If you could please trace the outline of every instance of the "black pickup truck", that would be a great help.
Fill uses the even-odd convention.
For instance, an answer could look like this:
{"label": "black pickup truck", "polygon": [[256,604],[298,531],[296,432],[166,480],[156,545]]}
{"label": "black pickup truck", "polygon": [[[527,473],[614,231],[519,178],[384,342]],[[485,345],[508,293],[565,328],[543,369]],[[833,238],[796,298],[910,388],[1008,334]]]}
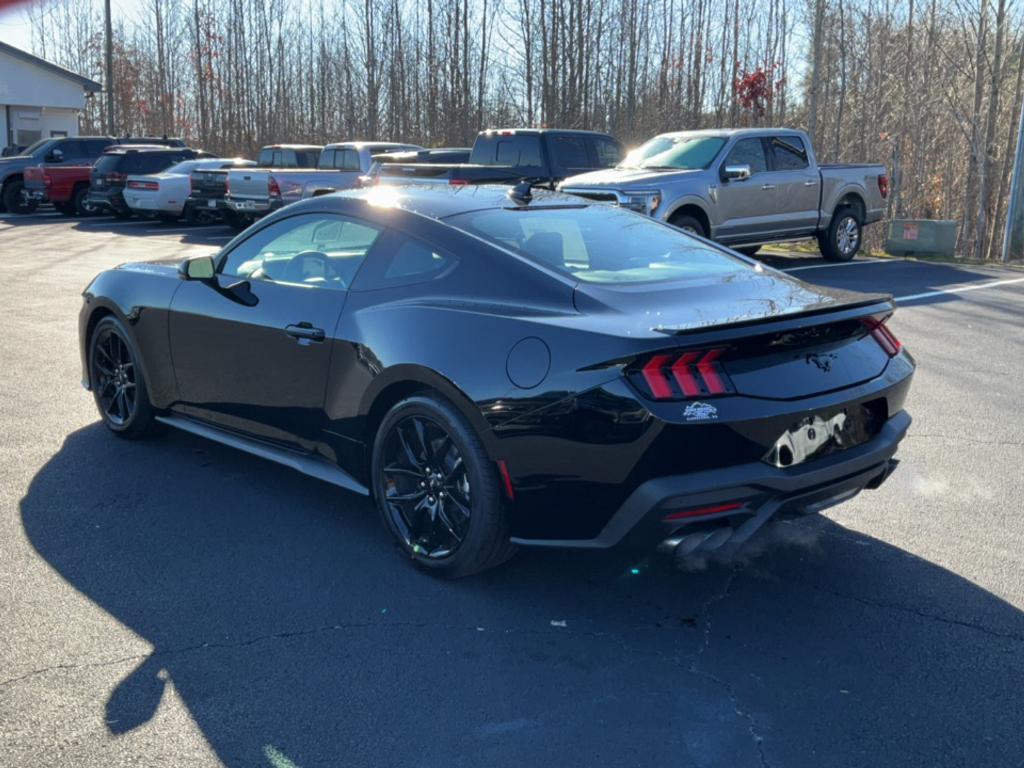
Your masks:
{"label": "black pickup truck", "polygon": [[510,183],[525,179],[540,185],[554,185],[565,178],[582,172],[613,167],[622,160],[623,150],[620,142],[608,134],[580,130],[527,128],[523,129],[490,129],[479,133],[472,148],[468,163],[422,163],[410,164],[381,162],[368,174],[380,183],[407,181],[427,182],[433,181],[451,184]]}

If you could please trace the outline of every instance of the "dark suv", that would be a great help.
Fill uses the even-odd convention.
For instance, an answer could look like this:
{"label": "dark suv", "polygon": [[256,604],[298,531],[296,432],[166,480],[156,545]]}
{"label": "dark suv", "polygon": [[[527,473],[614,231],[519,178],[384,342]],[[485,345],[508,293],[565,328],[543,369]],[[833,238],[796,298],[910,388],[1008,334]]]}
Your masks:
{"label": "dark suv", "polygon": [[129,218],[132,212],[125,202],[123,192],[128,175],[158,173],[175,164],[184,160],[214,157],[210,153],[186,147],[173,148],[141,145],[131,146],[119,145],[110,148],[102,154],[93,166],[90,176],[89,204],[111,213],[120,218]]}

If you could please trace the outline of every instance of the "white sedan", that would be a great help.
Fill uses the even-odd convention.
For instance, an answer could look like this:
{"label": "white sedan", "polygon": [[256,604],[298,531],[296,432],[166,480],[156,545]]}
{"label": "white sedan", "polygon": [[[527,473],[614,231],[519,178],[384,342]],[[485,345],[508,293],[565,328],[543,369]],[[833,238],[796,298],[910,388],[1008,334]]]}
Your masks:
{"label": "white sedan", "polygon": [[159,173],[143,175],[131,175],[127,177],[124,195],[127,205],[138,215],[149,217],[156,217],[169,221],[174,221],[181,217],[190,192],[190,174],[195,170],[249,167],[256,165],[255,161],[239,158],[208,158],[183,161]]}

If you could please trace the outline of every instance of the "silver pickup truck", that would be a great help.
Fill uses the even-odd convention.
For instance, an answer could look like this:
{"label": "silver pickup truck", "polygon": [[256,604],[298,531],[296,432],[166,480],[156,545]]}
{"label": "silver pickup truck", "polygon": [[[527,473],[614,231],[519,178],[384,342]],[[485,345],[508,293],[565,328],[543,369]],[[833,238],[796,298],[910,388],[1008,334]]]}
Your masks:
{"label": "silver pickup truck", "polygon": [[667,133],[655,137],[628,154],[617,168],[577,175],[564,180],[558,187],[561,191],[633,209],[753,256],[764,243],[816,237],[823,257],[834,262],[853,259],[861,245],[863,225],[878,221],[884,216],[889,183],[884,165],[817,164],[809,138],[803,131],[782,129],[724,129]]}
{"label": "silver pickup truck", "polygon": [[312,196],[316,191],[327,189],[338,190],[357,186],[359,177],[370,169],[374,156],[384,153],[421,149],[416,145],[388,142],[342,142],[323,146],[315,167],[252,169],[228,173],[228,192],[225,197],[225,203],[234,213],[251,219],[262,216],[287,204]]}

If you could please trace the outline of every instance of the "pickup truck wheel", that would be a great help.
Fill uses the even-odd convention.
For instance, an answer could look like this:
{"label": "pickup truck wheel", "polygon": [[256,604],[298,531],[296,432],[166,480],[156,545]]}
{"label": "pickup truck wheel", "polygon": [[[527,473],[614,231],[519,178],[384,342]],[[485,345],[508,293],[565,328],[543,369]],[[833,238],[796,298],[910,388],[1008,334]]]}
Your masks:
{"label": "pickup truck wheel", "polygon": [[819,249],[826,260],[836,262],[843,262],[852,260],[860,248],[862,232],[862,224],[856,210],[852,208],[840,208],[834,214],[825,232],[818,235]]}
{"label": "pickup truck wheel", "polygon": [[80,186],[75,190],[71,200],[71,205],[74,209],[76,214],[84,217],[98,215],[99,209],[94,205],[90,204],[87,200],[89,190],[89,186]]}
{"label": "pickup truck wheel", "polygon": [[23,181],[19,179],[15,179],[6,183],[3,189],[3,202],[8,212],[20,214],[28,214],[34,212],[39,204],[34,200],[28,200],[24,198],[22,193],[24,188]]}
{"label": "pickup truck wheel", "polygon": [[236,231],[241,231],[247,228],[252,222],[250,218],[244,214],[240,214],[234,211],[229,210],[224,213],[225,223],[232,229]]}
{"label": "pickup truck wheel", "polygon": [[702,237],[706,237],[707,235],[701,222],[693,216],[682,214],[678,214],[673,216],[669,219],[669,223],[685,232]]}

